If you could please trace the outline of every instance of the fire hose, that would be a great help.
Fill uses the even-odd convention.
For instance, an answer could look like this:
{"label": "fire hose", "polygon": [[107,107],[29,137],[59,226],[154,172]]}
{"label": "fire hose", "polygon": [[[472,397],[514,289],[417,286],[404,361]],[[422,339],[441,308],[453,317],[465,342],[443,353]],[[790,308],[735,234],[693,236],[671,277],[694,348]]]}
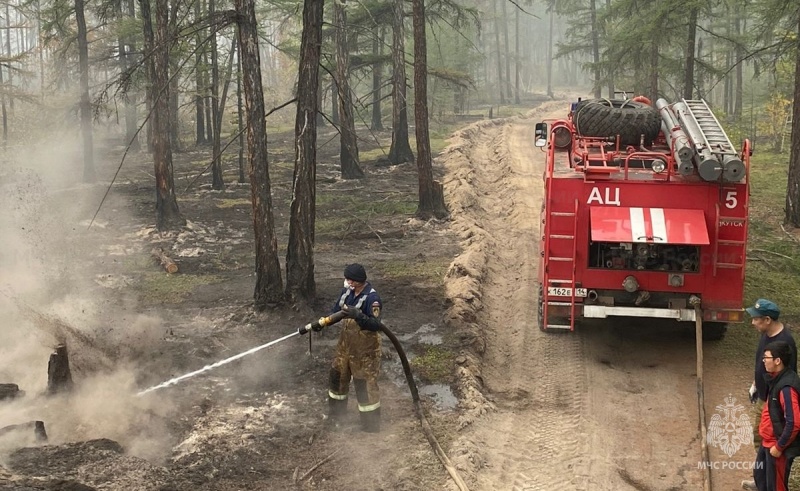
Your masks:
{"label": "fire hose", "polygon": [[[419,397],[418,391],[405,351],[397,338],[381,321],[380,330],[391,342],[399,356],[408,386],[411,392],[415,413],[420,421],[423,432],[435,453],[455,483],[461,491],[468,491],[468,487],[439,444],[427,419]],[[339,311],[329,316],[321,318],[298,329],[298,334],[305,334],[311,331],[318,331],[325,327],[335,324],[346,316],[345,312]]]}
{"label": "fire hose", "polygon": [[[392,343],[399,356],[408,385],[412,396],[415,412],[421,424],[423,432],[435,453],[455,483],[461,491],[469,491],[467,486],[439,444],[425,415],[419,396],[418,390],[406,355],[398,339],[384,324],[380,322],[380,331],[386,335]],[[320,318],[316,321],[301,327],[295,332],[225,359],[206,366],[198,370],[171,379],[162,383],[138,392],[136,396],[141,396],[156,390],[174,385],[181,381],[229,363],[296,336],[306,334],[310,331],[319,331],[323,328],[334,324],[342,320],[347,315],[342,310],[329,316]]]}

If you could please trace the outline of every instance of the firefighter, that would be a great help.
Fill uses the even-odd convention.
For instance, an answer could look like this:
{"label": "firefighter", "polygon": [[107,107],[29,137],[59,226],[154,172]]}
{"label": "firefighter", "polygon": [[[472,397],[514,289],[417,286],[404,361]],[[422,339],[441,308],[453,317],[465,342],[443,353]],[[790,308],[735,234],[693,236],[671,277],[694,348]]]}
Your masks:
{"label": "firefighter", "polygon": [[332,314],[342,310],[345,314],[330,373],[329,392],[329,415],[333,423],[340,421],[346,412],[351,377],[354,382],[362,430],[369,432],[380,432],[380,396],[377,380],[380,372],[381,356],[380,322],[382,306],[381,300],[377,292],[367,280],[367,273],[361,264],[349,264],[344,270],[344,286],[332,310]]}

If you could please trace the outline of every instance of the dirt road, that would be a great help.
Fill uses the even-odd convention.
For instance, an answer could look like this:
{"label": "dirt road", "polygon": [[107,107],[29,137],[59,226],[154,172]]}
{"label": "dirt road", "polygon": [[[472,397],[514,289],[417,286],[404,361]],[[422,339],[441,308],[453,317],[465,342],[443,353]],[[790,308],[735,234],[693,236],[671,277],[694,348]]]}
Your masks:
{"label": "dirt road", "polygon": [[[577,333],[541,333],[536,324],[538,238],[544,153],[533,146],[533,124],[541,119],[562,117],[568,102],[553,102],[536,109],[525,118],[480,123],[461,132],[446,156],[449,178],[446,184],[457,230],[463,239],[464,251],[450,270],[448,294],[453,301],[449,322],[469,326],[472,341],[460,368],[460,387],[466,412],[460,421],[464,429],[453,453],[477,489],[549,490],[702,489],[702,479],[695,382],[694,338],[677,332],[675,323],[635,322],[610,322],[587,325]],[[715,489],[734,489],[749,472],[739,471],[717,476]],[[750,448],[735,456],[745,465],[751,458]],[[713,373],[710,377],[720,398],[717,383],[726,378]]]}

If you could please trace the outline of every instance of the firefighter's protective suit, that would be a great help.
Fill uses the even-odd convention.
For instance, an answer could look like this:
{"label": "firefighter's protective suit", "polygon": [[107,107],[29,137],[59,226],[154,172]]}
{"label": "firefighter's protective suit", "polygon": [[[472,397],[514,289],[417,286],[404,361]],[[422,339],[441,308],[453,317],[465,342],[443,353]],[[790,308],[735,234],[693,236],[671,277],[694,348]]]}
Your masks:
{"label": "firefighter's protective suit", "polygon": [[382,304],[378,294],[369,283],[364,283],[364,288],[357,294],[351,288],[344,288],[333,308],[332,313],[342,310],[349,311],[352,318],[344,318],[330,373],[329,396],[330,416],[335,419],[340,417],[346,412],[348,395],[351,378],[354,382],[363,431],[380,432],[380,395],[377,381],[380,371],[381,355],[380,322]]}

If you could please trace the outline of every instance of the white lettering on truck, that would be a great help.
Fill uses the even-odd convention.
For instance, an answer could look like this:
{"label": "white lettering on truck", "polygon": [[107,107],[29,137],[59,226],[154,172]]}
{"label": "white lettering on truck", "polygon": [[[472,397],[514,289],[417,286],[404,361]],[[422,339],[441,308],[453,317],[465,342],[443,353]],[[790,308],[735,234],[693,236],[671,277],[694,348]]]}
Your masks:
{"label": "white lettering on truck", "polygon": [[[587,201],[587,204],[591,204],[594,202],[601,204],[621,206],[620,201],[620,192],[619,188],[605,188],[604,199],[599,188],[593,187],[590,193],[590,195]],[[611,193],[613,189],[614,195],[612,200]]]}

